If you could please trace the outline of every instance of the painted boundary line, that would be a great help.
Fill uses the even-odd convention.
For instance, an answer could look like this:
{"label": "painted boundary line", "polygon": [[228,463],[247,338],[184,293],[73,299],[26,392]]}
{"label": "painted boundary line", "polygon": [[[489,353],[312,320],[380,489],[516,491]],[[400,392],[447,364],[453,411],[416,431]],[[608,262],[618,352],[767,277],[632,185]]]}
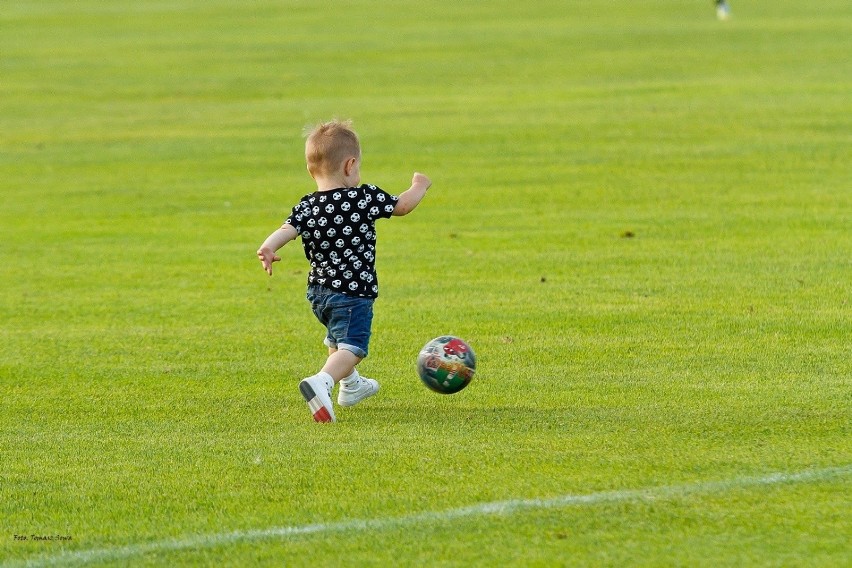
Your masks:
{"label": "painted boundary line", "polygon": [[424,512],[395,517],[344,521],[209,534],[108,548],[70,551],[2,564],[0,568],[63,566],[77,566],[95,562],[106,562],[129,559],[147,554],[210,548],[236,543],[264,540],[281,540],[298,536],[344,532],[394,529],[422,523],[447,521],[462,518],[495,515],[509,515],[519,512],[632,501],[645,501],[688,497],[692,495],[713,494],[744,488],[819,481],[852,474],[852,464],[842,466],[789,473],[774,473],[762,476],[733,478],[726,480],[628,490],[620,490],[574,495],[567,495],[543,499],[517,499],[492,502],[441,511]]}

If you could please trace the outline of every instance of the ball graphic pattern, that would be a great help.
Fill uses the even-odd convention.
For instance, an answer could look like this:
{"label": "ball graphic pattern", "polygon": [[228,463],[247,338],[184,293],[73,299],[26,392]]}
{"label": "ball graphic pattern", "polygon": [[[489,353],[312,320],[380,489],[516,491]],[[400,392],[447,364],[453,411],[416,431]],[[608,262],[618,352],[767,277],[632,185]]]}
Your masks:
{"label": "ball graphic pattern", "polygon": [[447,335],[438,337],[428,342],[420,351],[417,362],[417,371],[421,380],[429,389],[442,394],[452,394],[458,392],[467,386],[473,377],[476,365],[475,355],[469,344],[457,337]]}

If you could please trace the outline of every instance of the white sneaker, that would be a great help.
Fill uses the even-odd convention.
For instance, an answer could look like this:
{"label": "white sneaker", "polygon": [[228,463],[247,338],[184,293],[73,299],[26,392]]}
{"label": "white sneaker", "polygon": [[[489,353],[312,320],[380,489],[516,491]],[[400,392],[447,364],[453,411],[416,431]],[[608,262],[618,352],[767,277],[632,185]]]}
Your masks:
{"label": "white sneaker", "polygon": [[336,420],[333,409],[330,390],[325,383],[320,377],[314,376],[302,380],[299,384],[299,390],[307,403],[313,417],[316,422],[335,422]]}
{"label": "white sneaker", "polygon": [[379,383],[375,380],[359,376],[357,382],[353,385],[346,386],[341,382],[337,400],[339,405],[344,406],[352,406],[369,397],[375,394],[379,391]]}

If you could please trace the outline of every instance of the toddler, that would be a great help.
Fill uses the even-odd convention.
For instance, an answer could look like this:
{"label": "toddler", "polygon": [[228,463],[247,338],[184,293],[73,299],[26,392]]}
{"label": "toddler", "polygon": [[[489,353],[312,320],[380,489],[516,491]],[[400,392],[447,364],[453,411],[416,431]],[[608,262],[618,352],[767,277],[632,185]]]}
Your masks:
{"label": "toddler", "polygon": [[378,392],[379,384],[375,380],[360,376],[355,367],[368,353],[374,301],[378,294],[378,281],[375,268],[376,238],[375,220],[406,215],[416,208],[431,185],[429,178],[419,172],[413,175],[411,187],[396,197],[375,186],[360,183],[361,153],[359,139],[348,121],[335,120],[317,125],[307,137],[305,152],[308,171],[317,184],[317,191],[303,197],[293,209],[283,225],[269,236],[256,253],[265,271],[271,276],[273,263],[281,260],[276,251],[300,235],[309,267],[307,298],[317,319],[327,328],[324,343],[328,348],[328,358],[319,373],[300,381],[299,388],[316,422],[332,422],[336,420],[330,393],[337,382],[341,383],[337,398],[339,406],[352,406]]}

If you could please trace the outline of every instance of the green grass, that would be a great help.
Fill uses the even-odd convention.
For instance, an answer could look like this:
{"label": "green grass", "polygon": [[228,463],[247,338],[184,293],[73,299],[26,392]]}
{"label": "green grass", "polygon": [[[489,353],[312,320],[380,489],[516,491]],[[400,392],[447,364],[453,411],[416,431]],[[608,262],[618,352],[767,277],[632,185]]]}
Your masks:
{"label": "green grass", "polygon": [[[842,565],[852,563],[847,539],[852,529],[852,356],[852,149],[852,10],[846,1],[733,3],[734,19],[716,22],[711,3],[363,1],[328,8],[307,2],[9,2],[0,17],[0,563],[140,565]],[[360,370],[382,382],[381,395],[353,409],[339,409],[337,425],[312,424],[295,384],[323,363],[322,332],[303,299],[306,265],[299,246],[287,247],[272,279],[262,273],[253,251],[311,185],[303,160],[302,127],[333,116],[353,118],[364,147],[363,179],[396,193],[406,188],[414,169],[430,174],[435,185],[414,215],[379,224],[379,297],[370,356]],[[421,387],[412,367],[421,344],[442,333],[461,335],[473,344],[480,364],[471,387],[449,398]],[[441,512],[512,500],[647,491],[652,496],[452,517]],[[315,525],[318,532],[216,542],[217,535]],[[782,473],[817,472],[805,480],[760,484],[747,480]],[[70,543],[14,541],[14,535],[71,535]]]}

